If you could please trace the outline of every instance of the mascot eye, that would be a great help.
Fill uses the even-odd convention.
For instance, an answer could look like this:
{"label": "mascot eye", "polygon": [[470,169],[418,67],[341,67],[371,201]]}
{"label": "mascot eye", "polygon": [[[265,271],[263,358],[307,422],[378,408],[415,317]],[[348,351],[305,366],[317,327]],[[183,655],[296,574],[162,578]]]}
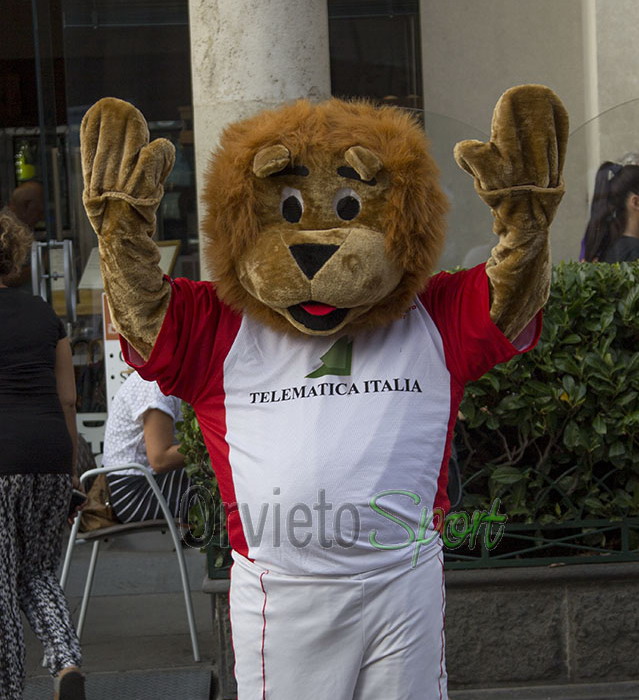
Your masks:
{"label": "mascot eye", "polygon": [[302,196],[299,190],[289,187],[285,187],[282,192],[280,205],[283,218],[290,223],[296,223],[300,221],[304,209]]}
{"label": "mascot eye", "polygon": [[361,209],[361,200],[358,194],[353,190],[349,188],[340,188],[336,194],[333,204],[334,211],[340,219],[347,221],[354,219],[359,213]]}

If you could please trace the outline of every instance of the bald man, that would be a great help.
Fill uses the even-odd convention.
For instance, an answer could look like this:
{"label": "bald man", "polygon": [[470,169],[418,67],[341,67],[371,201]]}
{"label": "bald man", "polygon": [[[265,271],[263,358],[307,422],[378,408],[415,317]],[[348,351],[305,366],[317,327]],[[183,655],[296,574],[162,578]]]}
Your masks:
{"label": "bald man", "polygon": [[12,193],[8,204],[8,208],[18,219],[24,223],[31,229],[44,217],[44,193],[42,184],[34,180],[23,183],[16,187]]}
{"label": "bald man", "polygon": [[[2,211],[8,214],[13,221],[16,227],[26,227],[33,233],[35,225],[44,217],[44,190],[42,184],[33,180],[18,185],[11,194],[9,201]],[[16,274],[5,277],[2,282],[10,287],[22,287],[26,291],[31,291],[30,272],[30,261],[26,260],[22,269]]]}

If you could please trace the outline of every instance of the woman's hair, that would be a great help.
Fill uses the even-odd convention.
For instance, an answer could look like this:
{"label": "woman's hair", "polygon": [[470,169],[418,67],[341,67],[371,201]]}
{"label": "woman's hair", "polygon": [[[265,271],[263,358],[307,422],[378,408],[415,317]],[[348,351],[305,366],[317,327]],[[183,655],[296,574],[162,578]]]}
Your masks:
{"label": "woman's hair", "polygon": [[27,258],[28,252],[33,239],[30,230],[10,213],[4,211],[0,211],[0,278],[18,272]]}
{"label": "woman's hair", "polygon": [[623,233],[627,224],[626,201],[630,193],[639,194],[639,165],[624,165],[607,161],[599,167],[596,176],[590,216],[584,238],[585,247],[584,256],[585,261],[595,261],[601,259],[606,249],[616,241]]}

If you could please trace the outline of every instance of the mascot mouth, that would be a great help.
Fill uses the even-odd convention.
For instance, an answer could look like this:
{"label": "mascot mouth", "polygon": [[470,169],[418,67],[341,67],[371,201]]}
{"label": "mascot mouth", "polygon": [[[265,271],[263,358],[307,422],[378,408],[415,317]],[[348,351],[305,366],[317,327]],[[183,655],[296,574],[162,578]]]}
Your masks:
{"label": "mascot mouth", "polygon": [[296,322],[313,331],[328,331],[336,327],[343,322],[349,310],[348,308],[340,308],[312,301],[308,301],[288,307],[287,311]]}

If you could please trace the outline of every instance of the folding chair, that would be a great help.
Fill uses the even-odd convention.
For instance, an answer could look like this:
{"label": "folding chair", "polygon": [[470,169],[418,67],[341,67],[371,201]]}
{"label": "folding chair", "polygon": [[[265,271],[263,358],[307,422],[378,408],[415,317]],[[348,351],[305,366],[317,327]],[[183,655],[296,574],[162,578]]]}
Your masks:
{"label": "folding chair", "polygon": [[115,467],[101,467],[84,472],[79,478],[82,483],[99,475],[124,469],[137,471],[145,477],[163,512],[165,519],[128,523],[111,526],[84,533],[79,531],[81,517],[76,517],[71,530],[62,570],[60,582],[64,590],[67,580],[74,547],[77,541],[92,542],[92,551],[85,584],[77,627],[77,635],[81,637],[94,578],[96,564],[98,558],[100,542],[122,535],[130,535],[137,532],[153,530],[169,530],[173,541],[178,562],[183,590],[194,660],[200,662],[200,656],[194,617],[189,580],[180,538],[173,516],[155,480],[151,469],[139,464],[132,463]]}

